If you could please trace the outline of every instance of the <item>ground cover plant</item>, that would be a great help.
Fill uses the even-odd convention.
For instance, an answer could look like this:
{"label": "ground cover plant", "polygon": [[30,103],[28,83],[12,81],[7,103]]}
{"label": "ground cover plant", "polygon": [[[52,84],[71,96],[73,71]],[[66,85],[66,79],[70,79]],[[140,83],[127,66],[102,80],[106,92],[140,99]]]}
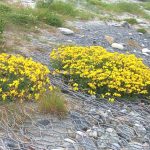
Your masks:
{"label": "ground cover plant", "polygon": [[55,73],[61,74],[64,78],[65,82],[73,87],[74,90],[78,91],[79,90],[88,93],[92,95],[97,95],[97,96],[109,98],[110,101],[113,101],[117,97],[127,97],[140,96],[144,95],[146,96],[150,95],[150,68],[145,65],[140,58],[135,57],[135,55],[129,54],[121,54],[116,52],[114,53],[109,52],[102,47],[98,46],[85,47],[75,46],[68,46],[64,47],[59,47],[58,49],[54,49],[50,55],[52,64],[55,69]]}
{"label": "ground cover plant", "polygon": [[3,53],[1,54],[0,55],[0,99],[4,101],[7,100],[34,100],[32,99],[38,100],[40,95],[42,94],[48,89],[52,90],[52,85],[51,87],[50,81],[48,76],[49,72],[50,72],[48,68],[40,63],[34,61],[30,58],[24,58],[23,56],[17,55],[12,55]]}

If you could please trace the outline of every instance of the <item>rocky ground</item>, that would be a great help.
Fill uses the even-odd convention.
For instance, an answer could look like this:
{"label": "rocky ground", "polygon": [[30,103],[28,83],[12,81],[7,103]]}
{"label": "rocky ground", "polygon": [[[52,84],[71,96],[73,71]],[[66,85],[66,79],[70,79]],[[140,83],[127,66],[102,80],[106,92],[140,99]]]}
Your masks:
{"label": "rocky ground", "polygon": [[[139,99],[135,101],[131,102],[124,100],[117,101],[113,104],[103,100],[98,100],[93,97],[70,91],[68,87],[61,82],[61,80],[53,78],[52,80],[53,84],[60,86],[65,93],[68,105],[68,113],[66,117],[62,118],[50,115],[42,115],[36,112],[30,118],[18,125],[18,127],[6,125],[6,124],[0,121],[0,150],[75,150],[150,150],[150,102],[147,100]],[[32,58],[42,63],[47,65],[52,69],[49,63],[49,55],[52,49],[60,45],[83,45],[87,46],[94,45],[100,45],[112,52],[117,51],[121,53],[133,53],[138,57],[143,58],[144,63],[150,66],[150,35],[137,32],[135,29],[125,22],[117,23],[119,22],[83,21],[76,21],[70,22],[69,20],[66,24],[69,29],[61,28],[50,30],[44,29],[38,29],[37,33],[26,34],[27,41],[19,44],[15,48],[15,52]],[[7,36],[12,36],[14,33],[9,32]]]}

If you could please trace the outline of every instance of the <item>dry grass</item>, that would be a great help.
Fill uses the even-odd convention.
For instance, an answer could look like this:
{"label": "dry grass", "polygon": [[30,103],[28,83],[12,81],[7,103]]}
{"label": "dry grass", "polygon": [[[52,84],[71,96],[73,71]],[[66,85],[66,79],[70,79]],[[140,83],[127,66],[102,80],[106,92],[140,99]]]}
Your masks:
{"label": "dry grass", "polygon": [[23,122],[27,119],[29,119],[31,114],[34,112],[31,106],[30,108],[25,106],[27,104],[23,103],[19,102],[20,103],[16,102],[1,102],[0,109],[0,120],[1,124],[5,125],[5,127],[17,127],[21,124],[23,124]]}

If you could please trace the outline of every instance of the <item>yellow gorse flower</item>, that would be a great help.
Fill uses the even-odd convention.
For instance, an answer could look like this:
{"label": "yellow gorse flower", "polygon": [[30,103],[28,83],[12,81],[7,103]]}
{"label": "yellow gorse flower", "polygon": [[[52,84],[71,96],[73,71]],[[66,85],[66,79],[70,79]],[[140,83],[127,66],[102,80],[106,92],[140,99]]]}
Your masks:
{"label": "yellow gorse flower", "polygon": [[1,54],[0,55],[0,99],[4,100],[9,99],[15,100],[20,98],[23,99],[34,99],[38,100],[40,95],[41,94],[46,91],[49,86],[51,86],[50,81],[48,75],[50,72],[48,68],[40,63],[34,61],[30,58],[26,58],[20,55],[11,55],[3,53]]}
{"label": "yellow gorse flower", "polygon": [[[73,86],[74,90],[80,90],[88,93],[92,95],[98,94],[102,97],[106,97],[110,98],[110,101],[113,101],[113,98],[118,97],[138,95],[150,95],[150,68],[143,63],[141,59],[132,54],[121,54],[117,52],[113,53],[109,52],[101,46],[92,46],[88,47],[80,46],[63,46],[56,49],[54,49],[50,55],[52,63],[56,70],[55,73],[61,74],[68,80],[68,84]],[[76,83],[79,86],[75,86]]]}

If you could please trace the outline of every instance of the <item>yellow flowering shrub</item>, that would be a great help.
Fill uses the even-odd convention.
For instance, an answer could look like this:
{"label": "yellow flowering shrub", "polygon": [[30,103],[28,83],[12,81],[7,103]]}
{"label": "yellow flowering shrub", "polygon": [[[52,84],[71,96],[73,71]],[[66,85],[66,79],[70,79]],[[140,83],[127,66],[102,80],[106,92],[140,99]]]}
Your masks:
{"label": "yellow flowering shrub", "polygon": [[0,55],[0,100],[18,100],[16,99],[25,100],[29,100],[34,99],[38,100],[39,96],[44,92],[45,92],[48,87],[51,89],[52,89],[48,75],[49,73],[49,69],[45,66],[37,62],[35,62],[30,58],[24,58],[23,56],[17,55],[11,55],[3,53],[1,54]]}
{"label": "yellow flowering shrub", "polygon": [[132,54],[121,54],[117,52],[113,53],[109,52],[102,47],[98,46],[85,47],[75,46],[63,46],[56,49],[54,49],[50,55],[52,64],[56,70],[56,72],[62,75],[69,85],[73,85],[72,86],[74,90],[79,90],[83,92],[86,92],[92,95],[98,95],[103,98],[105,97],[112,101],[117,97],[145,95],[150,95],[150,68],[143,63],[141,59]]}

